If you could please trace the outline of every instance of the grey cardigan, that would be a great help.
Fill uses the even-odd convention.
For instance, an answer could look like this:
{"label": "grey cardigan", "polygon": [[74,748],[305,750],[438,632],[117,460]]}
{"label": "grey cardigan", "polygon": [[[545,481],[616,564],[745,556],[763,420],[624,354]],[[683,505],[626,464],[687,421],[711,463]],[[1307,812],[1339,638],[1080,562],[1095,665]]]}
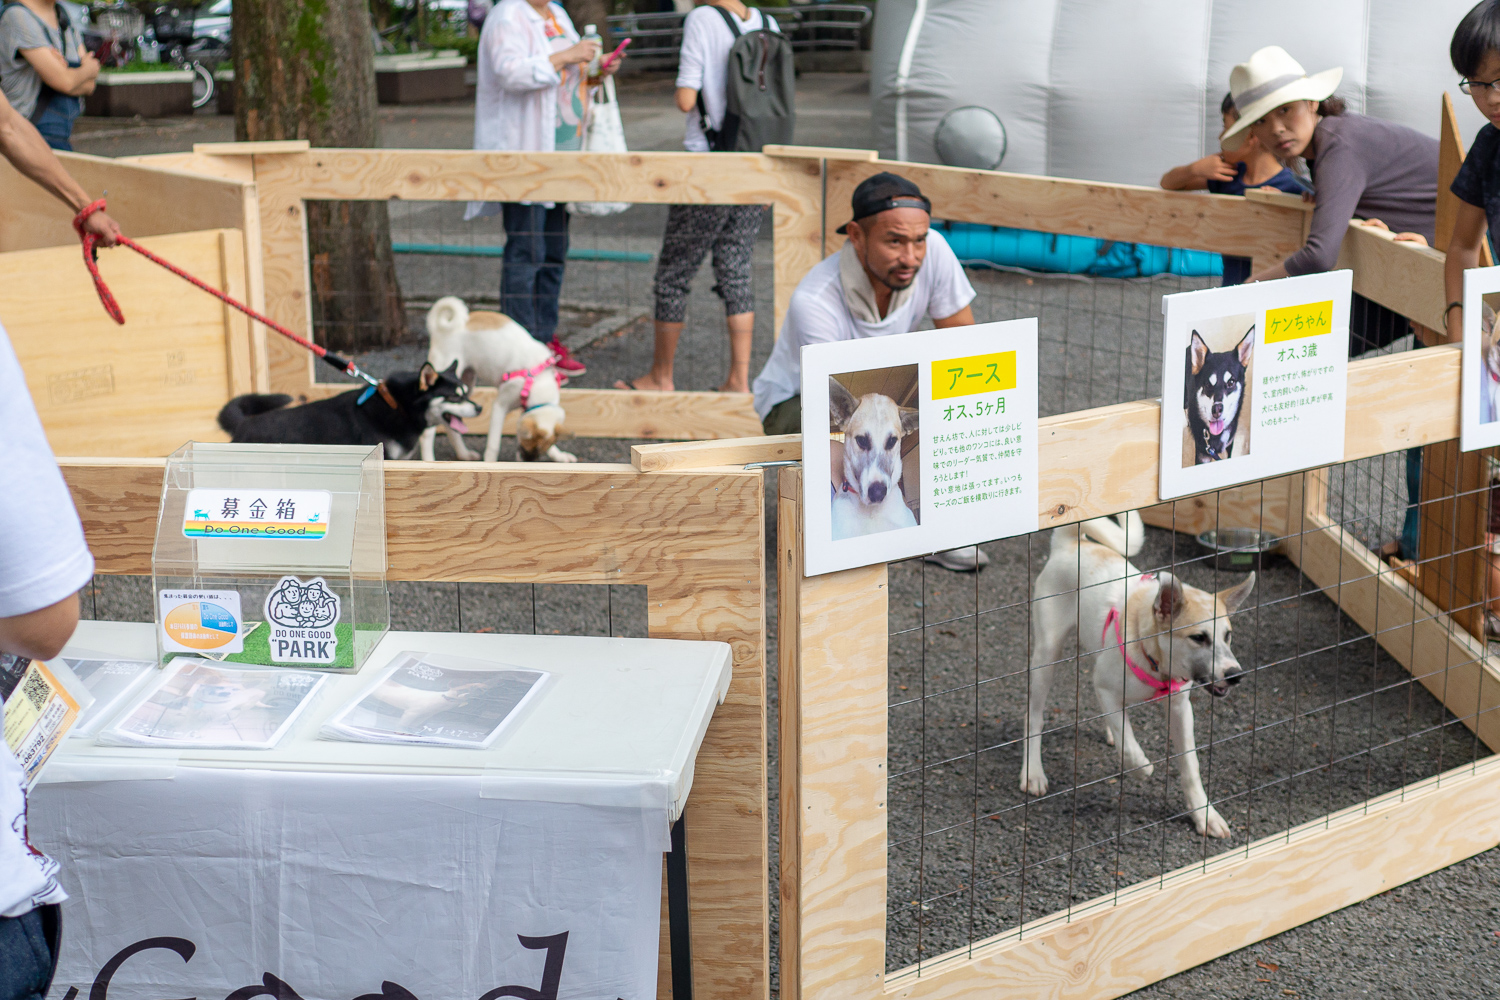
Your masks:
{"label": "grey cardigan", "polygon": [[1327,271],[1334,267],[1347,226],[1352,217],[1379,218],[1394,231],[1420,232],[1431,243],[1435,237],[1435,214],[1439,141],[1400,124],[1360,115],[1349,114],[1323,118],[1316,129],[1308,163],[1315,185],[1315,204],[1310,233],[1305,246],[1284,261],[1290,276]]}

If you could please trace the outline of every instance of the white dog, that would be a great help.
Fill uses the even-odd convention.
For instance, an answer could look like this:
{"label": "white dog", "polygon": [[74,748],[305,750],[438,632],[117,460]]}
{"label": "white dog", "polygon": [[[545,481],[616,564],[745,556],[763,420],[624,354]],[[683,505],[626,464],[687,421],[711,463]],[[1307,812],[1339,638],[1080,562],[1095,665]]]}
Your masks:
{"label": "white dog", "polygon": [[1165,696],[1169,711],[1170,753],[1181,756],[1177,764],[1185,798],[1198,834],[1227,838],[1231,828],[1209,803],[1199,774],[1189,687],[1204,684],[1213,696],[1225,696],[1244,674],[1230,647],[1230,615],[1242,605],[1254,586],[1255,574],[1233,588],[1214,594],[1184,584],[1168,573],[1142,575],[1124,556],[1138,554],[1144,531],[1138,512],[1113,519],[1101,518],[1052,531],[1050,558],[1036,583],[1031,607],[1035,645],[1031,663],[1029,708],[1024,723],[1025,741],[1019,787],[1029,795],[1045,795],[1048,785],[1041,758],[1043,717],[1055,667],[1070,656],[1072,632],[1082,629],[1077,649],[1096,650],[1092,675],[1110,746],[1119,745],[1122,768],[1148,777],[1154,770],[1134,737],[1126,709]]}
{"label": "white dog", "polygon": [[833,489],[831,502],[832,538],[836,540],[917,525],[917,521],[905,502],[900,483],[902,469],[900,443],[903,436],[917,429],[918,412],[900,409],[889,396],[873,393],[856,398],[840,382],[829,377],[830,423],[843,432],[842,469],[834,468],[835,478],[842,472],[842,482]]}
{"label": "white dog", "polygon": [[[429,360],[439,372],[457,361],[459,376],[472,385],[495,386],[497,392],[482,460],[489,462],[497,461],[505,416],[512,410],[523,411],[517,431],[518,457],[523,461],[577,462],[575,456],[557,447],[556,441],[566,416],[560,404],[560,374],[552,364],[552,352],[512,319],[497,312],[470,311],[460,299],[451,296],[439,299],[431,308],[425,320],[430,339]],[[471,461],[481,457],[467,448],[460,433],[444,427],[460,460]],[[429,427],[420,439],[422,461],[433,461],[436,427]]]}

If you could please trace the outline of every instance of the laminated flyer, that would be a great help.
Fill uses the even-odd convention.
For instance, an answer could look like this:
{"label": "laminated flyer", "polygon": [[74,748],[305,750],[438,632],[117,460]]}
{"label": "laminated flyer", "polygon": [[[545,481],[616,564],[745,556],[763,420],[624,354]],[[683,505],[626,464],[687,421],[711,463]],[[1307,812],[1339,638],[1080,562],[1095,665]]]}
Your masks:
{"label": "laminated flyer", "polygon": [[73,649],[63,660],[86,687],[95,700],[80,715],[69,736],[75,739],[93,737],[134,694],[155,674],[157,663],[153,660],[135,660],[114,658],[105,653]]}
{"label": "laminated flyer", "polygon": [[322,738],[367,742],[422,744],[477,749],[491,747],[503,732],[515,726],[526,706],[538,696],[550,674],[543,671],[445,654],[403,652],[375,681],[321,728]]}
{"label": "laminated flyer", "polygon": [[3,728],[6,745],[19,762],[28,788],[33,785],[50,756],[93,699],[65,663],[30,660],[10,654],[0,654],[0,698],[4,704]]}
{"label": "laminated flyer", "polygon": [[1345,270],[1163,296],[1165,327],[1160,438],[1159,497],[1166,500],[1343,461],[1352,272]]}
{"label": "laminated flyer", "polygon": [[1496,332],[1496,320],[1500,307],[1500,267],[1466,269],[1463,274],[1463,327],[1461,377],[1461,450],[1465,451],[1500,446],[1500,338]]}
{"label": "laminated flyer", "polygon": [[[922,555],[1037,530],[1038,519],[1037,320],[1018,320],[806,346],[801,353],[806,576]],[[814,501],[826,481],[826,502]]]}
{"label": "laminated flyer", "polygon": [[244,749],[271,749],[276,746],[327,679],[325,674],[274,667],[245,667],[197,659],[177,658],[162,672],[162,676],[125,713],[119,721],[99,734],[99,743],[107,745]]}

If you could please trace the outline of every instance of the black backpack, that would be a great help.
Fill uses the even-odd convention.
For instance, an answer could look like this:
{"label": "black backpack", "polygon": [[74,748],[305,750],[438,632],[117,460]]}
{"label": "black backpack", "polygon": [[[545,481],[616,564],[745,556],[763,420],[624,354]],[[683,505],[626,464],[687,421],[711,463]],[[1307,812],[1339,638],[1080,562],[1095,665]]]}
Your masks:
{"label": "black backpack", "polygon": [[[724,8],[714,6],[736,38],[729,54],[726,82],[726,113],[720,129],[711,129],[701,90],[697,102],[700,121],[711,151],[760,151],[765,144],[791,144],[795,121],[795,68],[792,44],[786,36],[767,27],[742,33],[737,18]],[[763,24],[770,22],[770,15],[762,12]]]}

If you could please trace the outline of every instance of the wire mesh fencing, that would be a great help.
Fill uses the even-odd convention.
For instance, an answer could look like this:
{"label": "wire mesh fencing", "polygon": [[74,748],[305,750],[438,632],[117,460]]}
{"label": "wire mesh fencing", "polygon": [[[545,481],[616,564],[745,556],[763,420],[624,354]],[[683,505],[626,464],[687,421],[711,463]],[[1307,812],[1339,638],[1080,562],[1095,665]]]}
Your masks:
{"label": "wire mesh fencing", "polygon": [[[915,559],[890,566],[888,971],[917,966],[1051,914],[1071,914],[1090,901],[1107,905],[1171,872],[1489,755],[1471,728],[1478,720],[1456,716],[1415,677],[1463,665],[1418,651],[1411,626],[1434,615],[1415,595],[1366,631],[1339,608],[1352,584],[1327,592],[1297,568],[1307,546],[1343,531],[1378,536],[1400,524],[1409,504],[1391,469],[1405,466],[1401,452],[1308,474],[1328,481],[1327,528],[1293,522],[1280,555],[1263,560],[1245,605],[1225,618],[1222,605],[1201,620],[1135,631],[1128,622],[1153,621],[1150,603],[1167,573],[1191,591],[1223,595],[1249,577],[1226,569],[1188,533],[1152,526],[1128,540],[1129,562],[1094,544],[1056,547],[1046,532],[988,543],[989,568],[963,577]],[[1125,710],[1145,763],[1122,754],[1118,711],[1108,709],[1099,689],[1122,689],[1133,664],[1152,673],[1193,653],[1219,630],[1244,673],[1216,690],[1212,672],[1188,679],[1198,771],[1207,801],[1227,825],[1227,837],[1201,836],[1182,779],[1190,767],[1186,739],[1172,733],[1173,694],[1141,702]],[[1047,787],[1022,791],[1027,714],[1045,671],[1052,677],[1036,731]],[[1038,580],[1050,558],[1074,565],[1072,584],[1052,599],[1061,614],[1038,614]],[[1219,512],[1220,495],[1205,496],[1218,527],[1277,518],[1264,499],[1247,513],[1242,494]],[[1418,662],[1411,672],[1377,641],[1378,636]],[[1112,606],[1128,623],[1111,632],[1106,615]]]}

